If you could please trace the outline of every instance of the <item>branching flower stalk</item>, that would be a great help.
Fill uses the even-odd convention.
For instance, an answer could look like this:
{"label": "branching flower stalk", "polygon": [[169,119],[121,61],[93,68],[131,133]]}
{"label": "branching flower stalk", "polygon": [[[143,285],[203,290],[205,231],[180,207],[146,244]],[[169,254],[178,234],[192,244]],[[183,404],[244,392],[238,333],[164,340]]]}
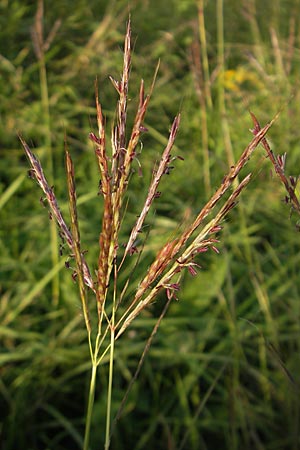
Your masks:
{"label": "branching flower stalk", "polygon": [[[110,356],[107,404],[107,419],[105,435],[105,449],[109,450],[111,429],[111,409],[115,342],[130,325],[157,297],[161,292],[166,291],[166,306],[177,296],[184,268],[193,276],[197,274],[199,256],[210,249],[219,254],[217,233],[221,231],[224,219],[236,204],[239,196],[251,180],[251,173],[245,176],[238,185],[236,179],[260,142],[267,148],[265,136],[276,118],[262,128],[255,122],[255,136],[223,179],[219,187],[192,221],[182,233],[166,242],[159,251],[127,304],[122,315],[119,310],[119,306],[129,285],[127,281],[123,287],[119,287],[118,278],[126,258],[139,258],[143,250],[136,247],[137,238],[143,227],[150,209],[160,196],[159,185],[163,176],[171,172],[173,161],[183,157],[171,155],[180,122],[180,115],[176,116],[171,126],[168,142],[153,172],[147,195],[140,213],[129,234],[125,248],[120,245],[119,238],[124,201],[133,164],[137,156],[137,148],[141,134],[147,130],[143,125],[155,81],[151,85],[149,94],[145,95],[144,81],[140,84],[137,110],[131,132],[127,131],[127,112],[128,88],[131,65],[131,28],[129,20],[125,38],[123,70],[121,80],[111,80],[119,96],[115,124],[112,129],[111,152],[106,141],[105,122],[96,84],[96,108],[98,133],[90,133],[90,138],[95,146],[95,153],[100,175],[100,192],[103,203],[103,213],[101,231],[99,237],[99,254],[95,281],[92,277],[81,244],[77,212],[74,168],[69,149],[65,144],[66,167],[71,225],[70,229],[61,212],[53,189],[46,179],[41,164],[22,137],[20,139],[31,166],[30,174],[36,180],[43,192],[52,216],[56,221],[61,239],[70,249],[70,258],[75,260],[76,266],[73,276],[78,282],[83,314],[88,337],[92,367],[83,450],[88,450],[97,375],[97,368],[108,351]],[[90,307],[91,303],[87,298],[94,295],[94,305],[97,312],[97,328],[93,330]],[[277,167],[276,171],[282,178],[283,158],[271,160]],[[299,205],[293,196],[293,192],[289,190],[290,199],[298,209]],[[108,287],[110,283],[114,288],[110,299]],[[235,182],[232,193],[227,193]],[[130,136],[126,142],[126,135]]]}
{"label": "branching flower stalk", "polygon": [[[286,204],[291,204],[293,210],[300,214],[300,204],[295,192],[296,190],[299,179],[299,177],[291,176],[287,177],[285,173],[286,153],[279,155],[275,156],[268,143],[267,139],[264,137],[261,142],[274,168],[275,172],[278,177],[280,181],[284,186],[287,193],[285,200]],[[261,127],[255,115],[251,111],[250,113],[255,127],[251,130],[254,135],[256,135],[261,131]]]}

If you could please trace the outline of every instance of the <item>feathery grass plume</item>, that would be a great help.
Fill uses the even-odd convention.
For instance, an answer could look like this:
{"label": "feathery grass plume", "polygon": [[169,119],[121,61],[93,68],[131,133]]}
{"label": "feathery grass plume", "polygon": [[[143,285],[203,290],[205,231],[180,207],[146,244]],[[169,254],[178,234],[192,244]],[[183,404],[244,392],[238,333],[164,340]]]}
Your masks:
{"label": "feathery grass plume", "polygon": [[106,151],[105,124],[101,106],[99,100],[97,79],[95,84],[97,119],[99,137],[97,137],[92,133],[90,133],[90,137],[97,145],[95,152],[97,159],[101,178],[100,183],[100,193],[102,194],[104,201],[104,211],[102,221],[102,230],[99,237],[99,244],[100,250],[98,262],[97,279],[98,279],[97,296],[98,324],[101,325],[103,313],[103,307],[106,295],[109,275],[109,260],[110,246],[112,239],[113,214],[112,205],[111,182],[112,177],[109,171],[109,165],[108,156]]}
{"label": "feathery grass plume", "polygon": [[[162,290],[166,290],[168,297],[175,294],[180,288],[180,274],[185,267],[193,275],[197,274],[195,267],[199,266],[194,261],[195,257],[200,253],[206,252],[210,248],[218,254],[218,250],[215,245],[219,241],[213,237],[206,239],[207,235],[214,233],[221,230],[220,222],[236,204],[236,199],[252,178],[250,173],[238,186],[212,221],[194,238],[192,242],[182,254],[174,261],[177,254],[176,248],[180,239],[168,242],[157,255],[155,260],[150,267],[146,276],[141,283],[133,300],[126,312],[117,324],[119,328],[116,338],[119,338],[130,324],[141,312],[145,308],[153,301]],[[140,300],[148,289],[151,289],[149,293],[144,299]],[[139,300],[139,302],[130,314],[128,313]],[[173,278],[179,274],[177,281],[173,283]],[[162,273],[168,269],[168,271],[158,280]],[[154,286],[150,286],[156,281],[158,283]]]}
{"label": "feathery grass plume", "polygon": [[[96,383],[97,368],[105,355],[109,352],[109,373],[108,377],[105,449],[110,447],[112,388],[115,341],[119,338],[131,323],[164,290],[167,298],[163,315],[172,299],[176,298],[179,289],[183,270],[187,269],[192,275],[196,275],[198,266],[196,256],[209,250],[219,253],[217,246],[219,241],[216,235],[222,228],[222,221],[236,204],[239,196],[251,180],[251,172],[239,183],[236,179],[260,142],[265,145],[265,136],[276,118],[261,129],[257,127],[252,140],[221,182],[220,186],[197,215],[180,235],[167,241],[158,252],[136,290],[131,300],[125,307],[125,311],[121,317],[118,310],[121,300],[129,285],[127,280],[119,295],[118,276],[126,257],[138,251],[140,257],[141,251],[135,248],[135,242],[154,200],[160,196],[158,187],[163,176],[171,172],[171,162],[182,157],[171,155],[180,122],[180,113],[176,116],[172,123],[167,144],[162,154],[160,161],[155,167],[145,201],[138,218],[132,228],[122,255],[119,245],[119,236],[124,200],[132,167],[141,133],[145,130],[143,123],[153,89],[157,68],[149,93],[145,96],[144,81],[140,83],[138,105],[132,129],[126,143],[128,88],[131,63],[131,26],[128,20],[125,38],[123,70],[120,82],[110,78],[119,96],[117,106],[116,119],[111,138],[112,155],[108,155],[105,133],[105,122],[99,97],[97,82],[95,88],[98,135],[91,132],[89,136],[95,146],[95,153],[100,175],[100,192],[103,198],[103,214],[101,231],[99,237],[99,251],[97,273],[97,282],[93,281],[81,247],[76,201],[76,194],[73,163],[67,145],[65,145],[66,166],[71,224],[71,229],[67,226],[59,208],[53,189],[46,180],[40,163],[21,136],[20,139],[32,167],[32,173],[45,195],[52,213],[58,225],[61,238],[67,243],[76,262],[76,277],[78,282],[84,317],[88,335],[92,367],[86,419],[84,450],[88,450]],[[88,308],[86,285],[94,292],[97,306],[98,326],[95,336],[91,335],[90,313]],[[108,286],[113,278],[113,290],[110,305],[106,305]],[[107,322],[103,333],[102,328],[103,317]],[[229,195],[228,190],[233,186],[233,192]],[[277,157],[277,165],[283,165]],[[117,266],[117,255],[121,262]],[[157,323],[155,332],[161,320],[162,316]],[[109,344],[107,337],[110,333]],[[150,340],[146,352],[150,345]]]}
{"label": "feathery grass plume", "polygon": [[229,188],[247,162],[258,145],[263,138],[271,127],[275,120],[274,118],[270,123],[265,126],[255,137],[246,148],[235,165],[232,166],[228,174],[224,177],[222,182],[220,186],[202,209],[196,218],[193,223],[180,238],[174,250],[173,256],[185,245],[187,241],[194,232],[213,209]]}
{"label": "feathery grass plume", "polygon": [[[67,243],[71,251],[71,256],[74,257],[76,244],[74,238],[65,221],[59,208],[53,188],[49,184],[45,176],[40,162],[30,149],[25,140],[20,135],[19,137],[32,168],[30,173],[31,177],[35,178],[45,195],[52,214],[57,222],[62,240]],[[82,267],[84,282],[88,287],[95,291],[94,283],[92,279],[88,265],[82,253],[81,257],[82,259]]]}
{"label": "feathery grass plume", "polygon": [[171,129],[167,145],[162,155],[158,168],[153,171],[153,175],[151,183],[148,190],[148,194],[145,202],[141,212],[137,220],[135,225],[132,229],[128,242],[125,249],[123,261],[127,254],[133,252],[134,250],[133,246],[138,234],[141,230],[146,217],[155,198],[159,198],[160,194],[157,190],[159,184],[163,175],[168,172],[169,168],[169,164],[177,158],[184,159],[180,157],[171,157],[170,153],[174,144],[179,126],[180,122],[180,113],[174,120]]}
{"label": "feathery grass plume", "polygon": [[74,256],[76,263],[77,268],[76,273],[78,280],[79,289],[84,317],[87,330],[90,336],[91,330],[90,318],[89,311],[87,301],[87,296],[86,289],[84,281],[85,276],[84,267],[83,253],[81,249],[80,236],[77,212],[76,199],[76,192],[74,174],[74,168],[72,160],[69,152],[67,147],[67,143],[65,143],[66,167],[68,188],[69,198],[69,202],[71,222],[71,228],[73,239],[73,244]]}
{"label": "feathery grass plume", "polygon": [[[166,243],[163,248],[159,251],[147,274],[140,284],[134,298],[126,311],[117,324],[118,330],[116,339],[120,336],[141,311],[150,304],[164,288],[167,292],[167,296],[173,295],[179,288],[179,282],[171,282],[174,276],[186,268],[194,275],[197,264],[193,261],[197,254],[206,251],[210,248],[217,252],[219,252],[215,246],[217,239],[207,238],[210,234],[215,233],[221,229],[221,222],[229,212],[236,204],[237,199],[241,192],[247,185],[252,177],[249,173],[244,179],[236,188],[215,216],[192,240],[188,247],[185,250],[185,245],[207,216],[212,212],[214,208],[230,187],[251,156],[255,149],[263,139],[266,134],[276,119],[276,117],[259,132],[245,149],[238,161],[224,178],[220,186],[200,212],[194,221],[180,237],[172,241]],[[150,288],[150,291],[144,299],[141,298]],[[160,277],[166,269],[167,271],[160,279]]]}
{"label": "feathery grass plume", "polygon": [[[132,162],[136,155],[136,148],[141,134],[144,129],[143,122],[154,86],[158,68],[157,66],[149,94],[145,96],[143,79],[141,83],[139,93],[139,102],[133,126],[127,147],[126,145],[127,104],[128,96],[128,87],[131,63],[131,25],[129,20],[127,26],[124,49],[123,70],[120,82],[110,77],[112,83],[119,95],[116,125],[112,131],[112,161],[110,166],[106,149],[105,136],[105,125],[98,93],[98,89],[96,85],[96,102],[99,138],[91,132],[90,137],[97,145],[95,152],[97,156],[101,179],[101,190],[104,200],[104,212],[102,222],[102,229],[99,240],[100,250],[98,264],[98,282],[97,295],[99,326],[101,325],[109,281],[113,266],[113,262],[117,254],[118,246],[118,236],[121,220],[121,211],[130,173]],[[125,257],[131,245],[129,242],[124,255]]]}

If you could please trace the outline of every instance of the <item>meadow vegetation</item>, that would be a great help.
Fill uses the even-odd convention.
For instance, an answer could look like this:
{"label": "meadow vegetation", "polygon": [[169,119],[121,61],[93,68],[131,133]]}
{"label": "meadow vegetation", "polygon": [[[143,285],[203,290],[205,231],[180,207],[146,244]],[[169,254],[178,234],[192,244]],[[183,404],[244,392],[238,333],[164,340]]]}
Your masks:
{"label": "meadow vegetation", "polygon": [[[0,337],[0,383],[1,449],[58,450],[67,448],[158,449],[298,449],[300,445],[299,389],[300,345],[298,178],[300,172],[299,141],[300,6],[298,0],[272,1],[203,0],[139,1],[101,1],[26,2],[7,0],[0,3],[0,108],[1,112],[0,209]],[[147,199],[151,208],[127,245],[138,215],[146,209]],[[91,383],[91,357],[98,369],[96,384]],[[148,189],[158,176],[159,182],[150,196]],[[56,201],[67,225],[57,218]],[[132,30],[125,29],[130,13]],[[131,149],[127,160],[123,148]],[[43,193],[31,178],[37,179]]]}

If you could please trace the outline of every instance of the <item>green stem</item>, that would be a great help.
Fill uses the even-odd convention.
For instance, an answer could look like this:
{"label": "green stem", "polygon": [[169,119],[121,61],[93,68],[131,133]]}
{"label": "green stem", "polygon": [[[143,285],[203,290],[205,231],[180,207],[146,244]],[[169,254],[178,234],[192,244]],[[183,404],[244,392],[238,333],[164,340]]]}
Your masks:
{"label": "green stem", "polygon": [[110,442],[111,415],[111,411],[112,389],[113,375],[114,355],[115,333],[115,306],[113,306],[113,309],[111,323],[111,338],[110,351],[109,374],[108,385],[107,400],[106,423],[106,429],[105,444],[104,449],[109,450]]}
{"label": "green stem", "polygon": [[[53,185],[53,167],[52,150],[51,127],[51,121],[49,103],[49,97],[46,66],[45,62],[44,53],[42,53],[39,62],[40,81],[41,97],[42,107],[44,120],[45,130],[45,144],[48,156],[48,166],[49,182]],[[51,252],[52,266],[56,267],[59,262],[58,243],[58,236],[57,229],[56,225],[54,221],[50,221],[50,232]],[[59,297],[59,274],[57,273],[52,282],[52,294],[53,302],[54,306],[57,306]]]}
{"label": "green stem", "polygon": [[204,14],[204,0],[199,0],[198,9],[199,34],[200,44],[200,56],[202,61],[203,71],[203,90],[205,91],[200,94],[200,110],[201,120],[203,157],[204,169],[204,185],[207,199],[211,193],[210,161],[208,139],[208,132],[207,109],[212,110],[212,100],[210,86],[210,79],[207,49],[205,25]]}
{"label": "green stem", "polygon": [[[225,66],[224,43],[224,35],[223,0],[217,0],[217,30],[218,52],[219,79],[218,88],[219,112],[221,121],[222,129],[222,143],[224,144],[225,150],[227,156],[228,166],[230,167],[234,165],[234,158],[231,140],[229,127],[227,119],[226,110],[225,99],[224,82]],[[232,185],[237,186],[238,180]]]}
{"label": "green stem", "polygon": [[[218,89],[219,111],[222,130],[222,143],[224,146],[229,167],[235,164],[235,160],[232,145],[229,126],[227,118],[224,84],[224,76],[226,65],[224,51],[224,18],[223,11],[224,7],[223,0],[217,0],[217,27],[218,35],[217,39],[218,43],[218,63],[220,70]],[[241,230],[245,236],[244,242],[245,254],[248,263],[252,268],[253,261],[252,252],[249,239],[244,206],[242,204],[239,209]],[[238,176],[233,185],[235,188],[238,184]]]}
{"label": "green stem", "polygon": [[204,14],[204,0],[199,0],[198,9],[199,32],[199,36],[201,45],[201,52],[203,69],[204,83],[205,100],[209,109],[211,109],[213,105],[212,104],[212,100],[210,84],[210,76],[208,58],[206,35],[205,21]]}
{"label": "green stem", "polygon": [[222,119],[222,115],[224,112],[224,102],[225,104],[224,95],[224,70],[225,72],[224,63],[224,36],[223,13],[223,0],[217,0],[217,6],[216,10],[217,14],[217,49],[218,65],[219,71],[218,94],[219,110]]}
{"label": "green stem", "polygon": [[264,53],[263,51],[264,47],[258,23],[256,17],[257,17],[256,6],[256,1],[254,0],[250,0],[247,5],[248,11],[248,20],[254,44],[253,48],[254,52],[254,54],[257,60],[262,67],[265,68],[265,60]]}
{"label": "green stem", "polygon": [[86,420],[84,443],[83,450],[89,450],[89,442],[90,436],[91,422],[93,409],[95,394],[96,380],[97,366],[97,362],[95,356],[93,359],[92,366],[92,370],[90,384],[89,395],[87,411]]}

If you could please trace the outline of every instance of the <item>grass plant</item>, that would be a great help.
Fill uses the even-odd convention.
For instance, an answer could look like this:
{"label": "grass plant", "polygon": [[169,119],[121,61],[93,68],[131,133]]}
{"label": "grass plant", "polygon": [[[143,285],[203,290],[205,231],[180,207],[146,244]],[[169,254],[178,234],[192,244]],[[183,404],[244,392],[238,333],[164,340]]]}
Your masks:
{"label": "grass plant", "polygon": [[[260,2],[212,1],[130,2],[134,30],[127,67],[119,79],[119,68],[123,58],[123,30],[128,11],[128,1],[84,0],[68,8],[69,1],[40,4],[13,0],[0,5],[0,97],[1,101],[0,258],[0,446],[5,450],[28,450],[111,447],[115,450],[138,449],[266,449],[299,448],[299,286],[298,183],[298,174],[299,57],[298,0],[288,0],[281,5],[280,15],[273,1]],[[27,172],[28,164],[16,135],[20,129],[33,174],[43,191],[41,204]],[[280,110],[280,118],[265,138],[256,115],[263,124]],[[140,84],[140,78],[151,80],[158,57],[161,62],[154,85]],[[61,240],[59,248],[49,236],[49,223]],[[245,146],[251,156],[245,165],[240,152]],[[96,73],[96,112],[92,86]],[[249,146],[249,127],[252,119],[253,138]],[[65,130],[65,165],[61,151]],[[62,254],[53,264],[52,251]],[[175,115],[169,138],[165,133]],[[168,161],[168,152],[181,157]],[[37,48],[42,49],[43,69]],[[139,141],[133,149],[135,130]],[[143,125],[137,131],[138,117]],[[111,84],[104,81],[111,74]]]}
{"label": "grass plant", "polygon": [[[106,143],[105,122],[96,84],[97,134],[90,132],[90,138],[94,144],[100,175],[99,194],[103,199],[102,229],[99,238],[99,253],[96,281],[92,277],[81,241],[77,210],[74,166],[66,142],[66,167],[71,227],[68,226],[61,212],[53,189],[45,177],[41,164],[22,137],[21,141],[31,166],[30,175],[35,179],[42,190],[49,207],[51,218],[55,220],[58,228],[62,246],[67,246],[70,252],[68,266],[75,264],[72,276],[78,283],[91,360],[91,378],[86,417],[86,424],[83,449],[88,450],[90,446],[90,433],[94,403],[98,367],[101,363],[105,355],[109,353],[109,367],[107,389],[107,403],[105,441],[104,449],[109,450],[111,437],[111,412],[115,351],[116,343],[133,321],[163,293],[168,305],[171,299],[176,299],[179,291],[182,273],[186,270],[196,277],[199,266],[199,255],[211,250],[218,254],[218,234],[221,230],[224,219],[236,204],[239,196],[251,180],[251,172],[244,176],[241,182],[237,182],[237,178],[259,144],[263,142],[269,157],[273,156],[268,146],[265,136],[275,119],[261,129],[253,114],[255,122],[254,137],[235,164],[231,164],[230,171],[223,179],[219,187],[196,216],[163,245],[131,294],[125,299],[128,290],[132,292],[129,278],[120,289],[118,278],[127,258],[136,258],[136,265],[143,254],[143,245],[138,246],[138,237],[142,232],[149,210],[162,194],[158,189],[163,176],[170,175],[175,159],[184,159],[171,153],[180,123],[180,115],[176,116],[171,126],[168,142],[159,161],[153,171],[148,193],[141,211],[132,227],[124,249],[119,238],[120,229],[125,218],[124,200],[128,184],[132,175],[132,167],[139,157],[138,146],[141,134],[147,131],[144,122],[154,83],[149,94],[145,95],[144,82],[141,80],[136,116],[127,142],[126,137],[128,131],[127,118],[128,91],[131,66],[131,26],[129,20],[125,37],[123,69],[120,82],[111,77],[111,81],[119,96],[111,138],[111,154]],[[288,200],[299,205],[295,194],[296,180],[292,179],[288,186]],[[287,180],[282,174],[284,163],[282,156],[271,160],[282,180]],[[97,312],[97,324],[91,318],[93,307]],[[94,306],[91,306],[90,296],[94,296]],[[225,196],[233,185],[233,190],[230,195]]]}

